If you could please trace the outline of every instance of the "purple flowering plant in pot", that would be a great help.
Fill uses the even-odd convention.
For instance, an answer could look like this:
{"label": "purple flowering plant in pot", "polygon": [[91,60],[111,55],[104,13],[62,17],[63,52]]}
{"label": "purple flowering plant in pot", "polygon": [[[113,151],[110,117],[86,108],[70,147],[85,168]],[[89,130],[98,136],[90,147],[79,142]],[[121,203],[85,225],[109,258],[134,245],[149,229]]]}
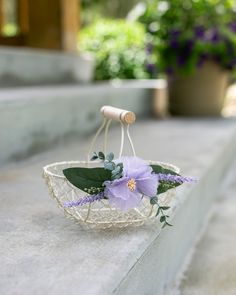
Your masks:
{"label": "purple flowering plant in pot", "polygon": [[146,25],[147,31],[152,41],[154,53],[158,56],[158,65],[159,72],[167,74],[168,80],[169,104],[169,109],[172,114],[187,115],[220,115],[223,106],[225,93],[229,80],[229,75],[235,73],[236,65],[236,4],[234,0],[156,0],[148,0],[141,16],[139,16],[139,20]]}
{"label": "purple flowering plant in pot", "polygon": [[103,167],[85,168],[87,167],[73,167],[64,169],[63,174],[71,184],[85,193],[85,196],[77,200],[64,203],[64,207],[68,208],[82,206],[96,202],[107,200],[111,206],[123,212],[127,212],[139,206],[143,198],[147,198],[152,206],[156,206],[156,216],[160,216],[160,221],[164,226],[171,225],[168,221],[168,213],[169,206],[164,206],[159,204],[159,199],[161,199],[161,194],[182,184],[188,182],[192,182],[196,180],[191,177],[185,177],[180,175],[173,170],[167,169],[160,165],[151,165],[144,160],[135,156],[125,156],[118,159],[114,159],[114,154],[110,153],[106,155],[102,152],[93,154],[92,161],[98,160],[103,163]]}

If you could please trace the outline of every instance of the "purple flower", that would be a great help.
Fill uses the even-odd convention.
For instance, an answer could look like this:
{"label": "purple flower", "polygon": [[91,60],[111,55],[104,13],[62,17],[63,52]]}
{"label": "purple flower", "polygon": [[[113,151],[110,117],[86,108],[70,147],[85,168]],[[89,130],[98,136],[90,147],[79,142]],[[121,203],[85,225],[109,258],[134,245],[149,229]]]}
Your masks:
{"label": "purple flower", "polygon": [[186,57],[182,55],[181,55],[177,57],[177,62],[179,66],[183,66],[186,62]]}
{"label": "purple flower", "polygon": [[65,202],[64,205],[64,207],[70,207],[79,206],[83,206],[83,205],[97,201],[99,201],[104,198],[104,194],[102,193],[98,193],[100,194],[93,195],[89,195],[82,198],[76,201]]}
{"label": "purple flower", "polygon": [[152,43],[148,43],[146,47],[146,50],[147,54],[151,54],[153,51],[153,44]]}
{"label": "purple flower", "polygon": [[147,63],[146,67],[148,72],[152,75],[150,76],[154,76],[156,72],[156,67],[154,63]]}
{"label": "purple flower", "polygon": [[171,37],[172,38],[176,38],[182,33],[177,29],[173,29],[169,31],[169,33]]}
{"label": "purple flower", "polygon": [[123,157],[115,161],[118,163],[123,163],[123,173],[122,178],[111,181],[104,181],[105,189],[104,194],[108,198],[111,205],[119,209],[126,211],[139,205],[143,196],[144,195],[150,197],[155,196],[157,192],[158,182],[157,176],[151,172],[154,172],[147,162],[137,157]]}
{"label": "purple flower", "polygon": [[197,26],[194,30],[195,32],[195,36],[200,39],[204,39],[205,32],[205,28],[202,26]]}
{"label": "purple flower", "polygon": [[180,176],[181,175],[165,174],[159,173],[157,174],[156,174],[159,181],[163,181],[170,182],[179,183],[181,184],[187,182],[195,182],[198,180],[192,177]]}
{"label": "purple flower", "polygon": [[177,49],[179,45],[178,41],[175,39],[174,39],[170,41],[170,47],[173,49]]}
{"label": "purple flower", "polygon": [[231,30],[235,33],[236,33],[236,22],[232,22],[230,25]]}

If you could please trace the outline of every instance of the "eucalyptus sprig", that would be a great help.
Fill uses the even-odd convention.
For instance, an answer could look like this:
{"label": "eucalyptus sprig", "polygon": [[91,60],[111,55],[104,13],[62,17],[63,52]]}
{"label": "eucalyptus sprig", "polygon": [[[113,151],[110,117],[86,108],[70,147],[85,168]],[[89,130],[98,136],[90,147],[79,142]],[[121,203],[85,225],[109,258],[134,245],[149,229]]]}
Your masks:
{"label": "eucalyptus sprig", "polygon": [[159,205],[159,201],[157,196],[150,198],[150,204],[153,205],[157,205],[157,210],[156,215],[157,217],[160,213],[161,214],[160,218],[160,222],[163,223],[162,228],[164,228],[166,226],[172,226],[172,224],[170,224],[167,220],[169,217],[169,215],[165,214],[164,210],[165,211],[167,210],[171,207],[165,206],[161,206]]}
{"label": "eucalyptus sprig", "polygon": [[113,161],[114,157],[114,154],[111,152],[106,155],[102,152],[101,151],[97,153],[95,151],[91,160],[92,161],[99,159],[103,162],[104,162],[104,168],[107,170],[111,171],[111,180],[113,180],[118,179],[122,177],[123,168],[123,164],[121,163],[117,163],[117,164]]}

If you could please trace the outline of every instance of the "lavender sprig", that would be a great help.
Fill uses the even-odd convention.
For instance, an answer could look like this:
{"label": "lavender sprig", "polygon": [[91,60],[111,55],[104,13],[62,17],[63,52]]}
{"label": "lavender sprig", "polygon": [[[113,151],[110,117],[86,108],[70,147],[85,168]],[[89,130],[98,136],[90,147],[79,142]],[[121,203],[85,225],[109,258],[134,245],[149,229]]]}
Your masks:
{"label": "lavender sprig", "polygon": [[82,198],[76,201],[65,202],[64,205],[64,207],[71,207],[78,206],[82,206],[86,204],[96,202],[94,201],[99,201],[104,198],[104,193],[98,193],[100,194],[93,195],[89,195]]}
{"label": "lavender sprig", "polygon": [[183,176],[170,174],[157,173],[156,175],[157,175],[159,181],[164,181],[178,183],[183,184],[181,183],[190,182],[196,182],[197,180],[196,178]]}

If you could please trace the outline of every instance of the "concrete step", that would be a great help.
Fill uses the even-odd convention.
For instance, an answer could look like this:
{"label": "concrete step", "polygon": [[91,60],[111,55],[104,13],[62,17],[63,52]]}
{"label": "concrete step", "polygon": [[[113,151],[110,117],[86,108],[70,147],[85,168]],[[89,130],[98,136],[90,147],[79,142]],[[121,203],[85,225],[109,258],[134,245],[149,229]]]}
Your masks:
{"label": "concrete step", "polygon": [[[63,216],[56,206],[55,202],[49,197],[47,189],[41,177],[42,168],[45,164],[56,161],[82,158],[86,152],[89,140],[79,140],[72,144],[68,144],[38,155],[16,164],[11,164],[2,169],[0,175],[1,207],[0,222],[1,246],[0,293],[5,295],[16,294],[50,294],[54,295],[67,294],[105,295],[112,294],[150,294],[164,294],[173,281],[185,258],[186,254],[192,246],[198,233],[204,225],[204,219],[216,197],[223,178],[235,156],[236,150],[236,121],[223,119],[213,120],[179,120],[165,121],[141,121],[134,125],[131,130],[138,155],[143,158],[171,162],[182,168],[182,174],[195,176],[199,178],[199,182],[193,186],[184,185],[178,189],[176,197],[172,200],[171,221],[174,226],[161,231],[159,222],[138,228],[128,228],[121,230],[93,231],[86,231]],[[108,149],[118,151],[120,130],[114,127],[112,131],[111,143]]]}
{"label": "concrete step", "polygon": [[93,79],[94,61],[90,56],[80,55],[76,53],[63,53],[59,51],[27,48],[21,48],[2,46],[0,48],[0,87],[9,87],[14,86],[46,84],[72,82],[89,82]]}
{"label": "concrete step", "polygon": [[77,137],[84,136],[94,131],[100,123],[100,118],[99,110],[102,105],[111,105],[132,110],[140,117],[145,116],[151,112],[151,102],[153,90],[150,88],[140,88],[134,87],[132,82],[127,82],[121,85],[116,85],[108,82],[88,85],[68,85],[36,87],[25,87],[0,90],[0,161],[0,165],[9,161],[21,159],[45,149],[49,146],[55,145],[66,137]]}
{"label": "concrete step", "polygon": [[227,185],[223,188],[219,194],[219,198],[212,211],[211,218],[206,230],[196,249],[195,253],[185,275],[180,288],[180,294],[185,295],[197,295],[201,294],[214,295],[232,295],[236,293],[236,282],[235,278],[236,270],[236,252],[235,254],[236,242],[235,234],[236,230],[236,188],[236,164],[235,160],[233,166],[228,173],[227,181]]}

